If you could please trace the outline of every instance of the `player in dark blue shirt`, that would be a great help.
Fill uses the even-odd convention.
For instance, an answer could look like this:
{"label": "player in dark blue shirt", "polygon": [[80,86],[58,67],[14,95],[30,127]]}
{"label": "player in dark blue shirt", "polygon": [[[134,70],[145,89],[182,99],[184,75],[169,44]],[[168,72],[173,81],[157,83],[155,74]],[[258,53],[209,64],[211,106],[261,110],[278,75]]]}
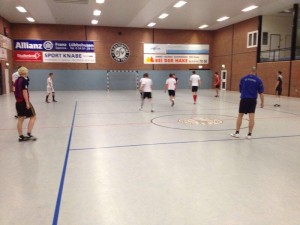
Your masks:
{"label": "player in dark blue shirt", "polygon": [[239,108],[239,114],[236,123],[236,132],[230,135],[237,138],[239,138],[239,134],[240,128],[242,124],[242,121],[244,114],[249,114],[249,129],[247,137],[249,139],[251,139],[254,125],[254,117],[257,101],[258,94],[260,96],[261,104],[261,108],[265,107],[264,106],[264,98],[263,91],[264,93],[264,88],[262,80],[258,77],[257,76],[255,72],[257,67],[253,67],[251,73],[243,77],[240,81],[239,89],[241,94],[241,98]]}

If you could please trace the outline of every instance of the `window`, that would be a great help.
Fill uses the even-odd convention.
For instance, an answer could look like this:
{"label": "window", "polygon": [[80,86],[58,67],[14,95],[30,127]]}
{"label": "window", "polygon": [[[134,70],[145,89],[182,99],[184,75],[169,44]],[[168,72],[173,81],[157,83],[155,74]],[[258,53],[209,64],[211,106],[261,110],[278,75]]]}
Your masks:
{"label": "window", "polygon": [[247,35],[247,48],[257,47],[258,37],[258,31],[251,31],[253,32],[248,32]]}

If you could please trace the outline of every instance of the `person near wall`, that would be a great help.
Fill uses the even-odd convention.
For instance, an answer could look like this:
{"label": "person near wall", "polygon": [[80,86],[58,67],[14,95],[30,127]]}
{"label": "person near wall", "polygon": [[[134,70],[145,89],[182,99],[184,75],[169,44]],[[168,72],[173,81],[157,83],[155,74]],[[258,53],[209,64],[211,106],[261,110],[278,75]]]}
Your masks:
{"label": "person near wall", "polygon": [[192,89],[192,93],[194,104],[196,104],[197,100],[197,96],[198,88],[201,84],[201,80],[200,75],[199,75],[195,73],[197,72],[193,71],[191,76],[190,77],[189,82]]}
{"label": "person near wall", "polygon": [[218,73],[219,72],[215,72],[214,77],[214,84],[216,93],[215,97],[219,97],[220,82],[220,77]]}
{"label": "person near wall", "polygon": [[147,98],[151,105],[151,112],[155,112],[154,111],[152,100],[152,85],[153,85],[152,81],[149,77],[149,75],[150,74],[146,73],[143,75],[143,79],[141,80],[140,89],[141,94],[142,92],[141,105],[140,110],[143,110],[144,102],[145,99]]}
{"label": "person near wall", "polygon": [[[36,114],[34,108],[31,103],[28,88],[29,84],[28,73],[28,69],[25,67],[20,67],[18,70],[19,77],[15,82],[15,91],[16,105],[16,109],[18,114],[17,131],[18,129],[19,138],[19,142],[30,140],[36,140],[36,138],[32,135],[32,131],[36,118]],[[23,123],[26,118],[29,118],[29,120],[27,128],[27,136],[23,136]]]}
{"label": "person near wall", "polygon": [[168,89],[169,99],[171,102],[171,106],[173,107],[175,103],[175,97],[176,83],[177,83],[175,78],[174,78],[173,74],[170,74],[168,79],[166,80],[165,87],[165,93]]}
{"label": "person near wall", "polygon": [[[15,82],[19,77],[18,69],[22,67],[20,66],[18,66],[17,69],[17,71],[12,74],[12,83],[13,91],[15,94]],[[15,118],[18,118],[17,114],[16,113]]]}
{"label": "person near wall", "polygon": [[53,73],[49,73],[49,75],[47,79],[47,91],[46,98],[45,102],[50,103],[49,101],[49,97],[52,93],[52,98],[53,102],[58,102],[55,99],[55,91],[53,85]]}
{"label": "person near wall", "polygon": [[277,96],[277,103],[273,105],[276,107],[280,107],[280,97],[282,93],[282,87],[283,79],[282,72],[280,71],[278,71],[277,76],[277,80],[275,86],[275,92]]}
{"label": "person near wall", "polygon": [[262,80],[256,75],[256,67],[252,67],[252,69],[251,73],[241,78],[239,86],[240,94],[241,92],[240,99],[239,112],[236,123],[236,132],[231,134],[232,137],[239,138],[240,136],[240,130],[242,123],[242,121],[244,114],[249,114],[249,120],[248,133],[247,138],[251,140],[253,128],[255,123],[254,118],[257,101],[258,93],[260,97],[261,107],[262,109],[264,106],[264,88]]}

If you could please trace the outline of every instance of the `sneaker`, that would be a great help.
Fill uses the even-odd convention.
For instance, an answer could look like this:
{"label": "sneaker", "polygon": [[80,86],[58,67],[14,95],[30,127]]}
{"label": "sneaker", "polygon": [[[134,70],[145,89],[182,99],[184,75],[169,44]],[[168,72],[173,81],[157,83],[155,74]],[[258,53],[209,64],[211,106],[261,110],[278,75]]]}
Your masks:
{"label": "sneaker", "polygon": [[22,135],[22,136],[19,137],[18,141],[20,142],[27,141],[29,138]]}
{"label": "sneaker", "polygon": [[55,100],[53,100],[53,102],[58,102]]}
{"label": "sneaker", "polygon": [[37,140],[37,138],[30,134],[26,134],[28,135],[24,137],[28,139],[26,140],[33,140],[33,141]]}
{"label": "sneaker", "polygon": [[144,108],[139,108],[139,111],[142,111],[143,109]]}
{"label": "sneaker", "polygon": [[233,136],[231,137],[239,138],[240,136],[240,134],[238,133],[233,133],[229,135]]}
{"label": "sneaker", "polygon": [[252,135],[247,135],[247,139],[251,139],[252,137]]}
{"label": "sneaker", "polygon": [[151,112],[154,112],[154,109],[151,109]]}

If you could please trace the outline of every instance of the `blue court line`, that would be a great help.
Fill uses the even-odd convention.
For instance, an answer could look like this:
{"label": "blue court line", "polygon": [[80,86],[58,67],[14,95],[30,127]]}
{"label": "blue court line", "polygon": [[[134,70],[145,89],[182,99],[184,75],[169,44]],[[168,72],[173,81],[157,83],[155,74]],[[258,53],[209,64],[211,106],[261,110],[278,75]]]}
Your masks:
{"label": "blue court line", "polygon": [[285,138],[287,138],[300,137],[300,134],[295,134],[297,135],[278,136],[268,137],[263,137],[253,138],[250,140],[249,140],[245,138],[235,138],[217,139],[213,139],[197,141],[190,141],[170,142],[153,143],[145,144],[125,145],[107,146],[99,147],[81,148],[75,149],[77,148],[71,149],[69,150],[72,151],[78,151],[93,150],[106,149],[119,148],[136,147],[151,146],[166,145],[181,144],[200,143],[210,142],[229,141],[247,141],[265,139]]}
{"label": "blue court line", "polygon": [[72,136],[74,125],[75,118],[77,107],[77,101],[76,101],[74,110],[73,115],[72,123],[70,132],[69,136],[68,145],[66,151],[65,159],[62,173],[60,182],[58,195],[57,198],[56,204],[53,221],[52,225],[56,225],[58,224],[58,220],[60,208],[61,201],[63,189],[65,177],[67,165],[70,149],[70,147]]}

